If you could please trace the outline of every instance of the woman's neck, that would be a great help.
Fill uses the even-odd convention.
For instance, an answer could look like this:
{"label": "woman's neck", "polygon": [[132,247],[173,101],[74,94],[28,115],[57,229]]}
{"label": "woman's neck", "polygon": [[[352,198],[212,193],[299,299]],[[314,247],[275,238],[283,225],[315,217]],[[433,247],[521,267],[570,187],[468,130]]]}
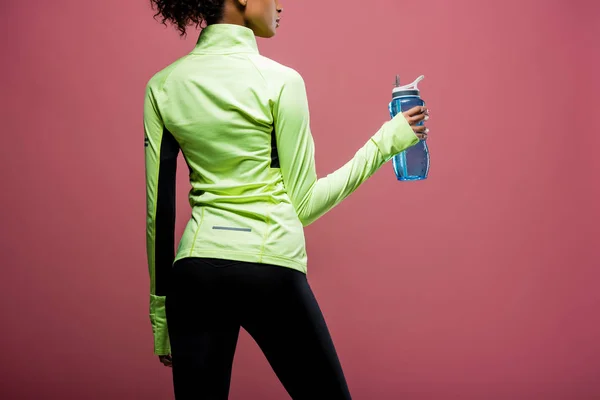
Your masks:
{"label": "woman's neck", "polygon": [[244,17],[243,13],[240,9],[238,1],[225,1],[225,4],[222,19],[217,23],[232,24],[244,26],[247,26]]}

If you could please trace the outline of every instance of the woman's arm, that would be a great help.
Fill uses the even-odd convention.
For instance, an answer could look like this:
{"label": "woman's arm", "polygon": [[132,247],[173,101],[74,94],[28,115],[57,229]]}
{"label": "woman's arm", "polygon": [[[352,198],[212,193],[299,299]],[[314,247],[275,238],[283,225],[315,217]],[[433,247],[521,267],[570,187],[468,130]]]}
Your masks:
{"label": "woman's arm", "polygon": [[284,83],[274,108],[275,129],[280,166],[287,192],[303,225],[307,226],[338,204],[355,190],[368,178],[396,154],[415,144],[419,141],[405,117],[400,113],[393,119],[387,122],[359,149],[351,160],[334,172],[325,177],[317,179],[314,155],[314,143],[310,128],[309,109],[304,81],[298,73],[293,71]]}
{"label": "woman's arm", "polygon": [[147,214],[146,221],[146,235],[147,255],[150,278],[150,299],[149,314],[154,337],[154,355],[165,355],[170,354],[170,347],[165,308],[165,300],[166,292],[169,282],[169,273],[175,257],[174,243],[175,217],[176,170],[179,151],[179,145],[173,136],[165,127],[157,107],[157,97],[160,91],[155,91],[147,85],[144,107],[145,153],[146,197]]}

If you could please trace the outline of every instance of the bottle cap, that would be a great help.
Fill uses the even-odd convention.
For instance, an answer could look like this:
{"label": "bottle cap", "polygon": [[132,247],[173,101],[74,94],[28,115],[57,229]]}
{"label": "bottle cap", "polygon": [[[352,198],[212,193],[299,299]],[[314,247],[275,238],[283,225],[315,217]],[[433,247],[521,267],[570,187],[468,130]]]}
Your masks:
{"label": "bottle cap", "polygon": [[419,93],[418,84],[419,82],[424,79],[424,75],[419,76],[416,80],[411,83],[406,85],[400,86],[400,82],[399,75],[396,75],[396,84],[392,91],[393,97],[412,95],[418,96],[420,92]]}

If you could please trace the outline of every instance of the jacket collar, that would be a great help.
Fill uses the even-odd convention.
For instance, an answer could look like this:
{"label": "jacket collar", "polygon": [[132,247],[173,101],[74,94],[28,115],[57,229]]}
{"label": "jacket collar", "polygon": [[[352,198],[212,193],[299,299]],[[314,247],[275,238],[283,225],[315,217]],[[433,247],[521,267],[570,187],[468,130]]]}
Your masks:
{"label": "jacket collar", "polygon": [[196,54],[221,54],[244,53],[259,53],[256,38],[252,30],[244,26],[232,24],[211,24],[204,28],[201,32],[194,48],[191,53]]}

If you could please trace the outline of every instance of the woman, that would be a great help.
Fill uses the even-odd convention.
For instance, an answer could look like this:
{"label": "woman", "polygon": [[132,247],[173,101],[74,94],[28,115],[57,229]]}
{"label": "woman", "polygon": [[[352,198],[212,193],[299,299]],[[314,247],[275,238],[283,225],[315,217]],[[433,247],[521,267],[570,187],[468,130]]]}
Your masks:
{"label": "woman", "polygon": [[[428,110],[419,106],[384,123],[346,165],[324,178],[317,179],[306,92],[302,77],[295,71],[259,54],[255,37],[274,37],[282,10],[280,0],[150,0],[163,20],[175,24],[183,36],[189,24],[206,25],[192,51],[157,73],[148,81],[144,106],[145,156],[147,192],[147,248],[151,286],[150,316],[154,337],[154,352],[164,364],[172,367],[176,399],[227,399],[232,365],[240,326],[246,329],[258,344],[292,399],[351,399],[330,334],[306,278],[307,259],[303,228],[333,208],[397,153],[426,138],[427,128],[415,125],[428,117]],[[192,214],[174,255],[175,195],[176,164],[181,150],[190,172]]]}

